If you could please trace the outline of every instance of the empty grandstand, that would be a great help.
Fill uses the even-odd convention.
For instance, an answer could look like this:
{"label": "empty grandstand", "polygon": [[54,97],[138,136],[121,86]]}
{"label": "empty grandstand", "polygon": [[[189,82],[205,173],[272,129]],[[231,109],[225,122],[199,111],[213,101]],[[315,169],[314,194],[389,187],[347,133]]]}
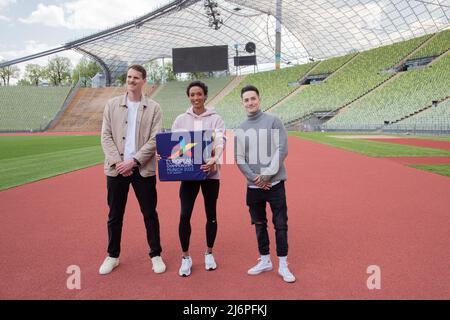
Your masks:
{"label": "empty grandstand", "polygon": [[0,87],[0,132],[9,132],[26,131],[31,132],[44,130],[47,126],[54,118],[63,105],[71,89],[70,87],[32,87],[11,86],[7,87]]}
{"label": "empty grandstand", "polygon": [[389,132],[397,132],[415,134],[424,134],[422,133],[431,134],[450,134],[450,97],[447,97],[446,99],[438,103],[438,102],[433,103],[424,110],[413,115],[397,123],[387,125],[384,131]]}
{"label": "empty grandstand", "polygon": [[[186,89],[190,81],[173,81],[165,84],[156,92],[152,98],[160,104],[163,114],[163,127],[166,129],[170,129],[175,118],[180,114],[186,112],[190,105],[186,93]],[[201,80],[208,85],[208,100],[213,99],[232,79],[231,77],[222,77],[218,78],[209,78]]]}
{"label": "empty grandstand", "polygon": [[52,124],[49,131],[61,132],[66,131],[76,131],[99,132],[101,128],[103,111],[107,100],[116,95],[125,94],[125,88],[101,88],[97,89],[91,88],[80,88],[67,108]]}
{"label": "empty grandstand", "polygon": [[245,112],[241,104],[240,91],[245,85],[251,84],[262,89],[264,93],[262,104],[262,110],[268,109],[297,88],[288,85],[289,83],[296,82],[300,79],[305,76],[306,73],[314,67],[315,63],[311,63],[303,65],[286,68],[276,71],[268,71],[249,75],[229,94],[219,103],[216,106],[216,111],[222,116],[228,127],[236,127],[245,117]]}
{"label": "empty grandstand", "polygon": [[417,59],[427,57],[436,57],[442,54],[450,49],[450,30],[446,30],[436,34],[434,36],[427,45],[423,47],[410,57],[408,59]]}
{"label": "empty grandstand", "polygon": [[[326,0],[322,1],[262,0],[249,1],[223,0],[215,1],[223,19],[220,27],[212,28],[207,15],[197,14],[204,9],[204,2],[197,0],[175,0],[135,20],[68,43],[61,47],[31,56],[0,63],[1,67],[68,49],[73,49],[93,59],[102,67],[108,85],[121,77],[131,63],[145,63],[155,59],[171,57],[173,48],[214,45],[227,45],[230,65],[225,78],[204,79],[210,88],[209,101],[223,117],[228,128],[235,128],[245,116],[240,100],[240,90],[244,85],[253,84],[261,89],[263,110],[278,116],[291,128],[305,128],[299,125],[316,120],[315,130],[409,130],[408,126],[419,126],[419,122],[429,129],[441,110],[430,108],[434,101],[446,107],[449,94],[449,62],[450,36],[449,23],[450,7],[434,1],[406,1],[402,0],[362,1]],[[70,88],[50,88],[41,98],[42,88],[0,88],[0,131],[29,131],[44,130],[50,125],[52,131],[99,131],[101,123],[102,110],[107,99],[123,92],[125,88],[81,89],[69,103],[63,104]],[[163,107],[163,128],[169,128],[175,117],[187,109],[188,103],[185,94],[186,81],[165,83],[150,95]],[[235,54],[246,55],[241,49],[250,41],[256,43],[256,55],[259,64],[276,62],[277,70],[253,73],[240,78],[231,65]],[[35,101],[32,111],[21,99]],[[436,120],[437,126],[446,121]]]}
{"label": "empty grandstand", "polygon": [[[49,131],[58,132],[100,132],[102,124],[104,107],[109,99],[119,95],[125,94],[127,88],[123,87],[112,87],[108,88],[80,88],[69,102],[64,110],[61,110],[60,114],[56,117],[49,127]],[[144,89],[144,94],[150,96],[154,93],[157,87],[155,86],[146,86]]]}
{"label": "empty grandstand", "polygon": [[299,94],[288,100],[283,104],[269,111],[279,116],[284,122],[288,122],[300,119],[308,116],[315,112],[326,112],[335,111],[342,108],[365,95],[393,76],[392,74],[381,73],[382,70],[390,68],[423,43],[424,39],[422,37],[391,45],[378,48],[363,52],[354,57],[350,62],[340,69],[327,80],[318,85],[311,85],[306,88]]}
{"label": "empty grandstand", "polygon": [[331,120],[324,127],[327,129],[361,130],[368,131],[382,129],[384,125],[401,119],[430,105],[433,100],[440,100],[450,95],[450,54],[443,57],[431,65],[423,69],[418,69],[401,73],[398,77],[387,83],[382,87],[352,104],[351,106]]}

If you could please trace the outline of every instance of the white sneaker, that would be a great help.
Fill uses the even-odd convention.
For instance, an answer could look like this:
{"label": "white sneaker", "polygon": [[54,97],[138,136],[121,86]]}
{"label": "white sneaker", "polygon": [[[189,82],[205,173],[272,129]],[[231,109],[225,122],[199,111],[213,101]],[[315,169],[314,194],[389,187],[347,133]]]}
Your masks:
{"label": "white sneaker", "polygon": [[259,260],[258,264],[248,270],[248,274],[251,275],[257,275],[263,272],[269,271],[272,270],[273,267],[271,262],[269,258],[269,260],[262,260],[261,258],[257,259]]}
{"label": "white sneaker", "polygon": [[119,264],[119,258],[115,258],[107,256],[101,266],[99,270],[99,274],[104,275],[108,274],[113,271],[113,269],[117,267]]}
{"label": "white sneaker", "polygon": [[296,280],[295,276],[291,273],[287,266],[287,265],[285,266],[280,266],[278,270],[278,274],[282,277],[285,282],[291,283],[296,281]]}
{"label": "white sneaker", "polygon": [[166,266],[161,257],[160,256],[156,256],[152,258],[151,257],[152,264],[152,268],[155,273],[161,273],[165,272],[166,268]]}
{"label": "white sneaker", "polygon": [[186,257],[183,257],[181,266],[179,270],[179,275],[183,277],[186,277],[190,275],[191,274],[192,260],[190,256]]}
{"label": "white sneaker", "polygon": [[205,268],[207,271],[211,271],[216,269],[217,267],[217,265],[215,261],[214,257],[212,253],[206,254],[205,255]]}

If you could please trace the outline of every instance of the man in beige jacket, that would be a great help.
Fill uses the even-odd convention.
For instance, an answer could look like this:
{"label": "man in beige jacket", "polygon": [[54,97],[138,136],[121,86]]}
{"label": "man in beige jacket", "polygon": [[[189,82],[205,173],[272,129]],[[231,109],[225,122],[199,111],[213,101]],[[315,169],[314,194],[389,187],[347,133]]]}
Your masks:
{"label": "man in beige jacket", "polygon": [[156,135],[161,130],[162,118],[160,106],[154,101],[142,95],[142,89],[146,82],[146,71],[141,65],[133,65],[128,68],[127,77],[127,93],[123,96],[116,97],[108,101],[104,111],[101,138],[102,147],[105,154],[104,172],[107,177],[107,200],[109,208],[108,224],[108,255],[99,269],[99,274],[108,274],[119,265],[120,246],[124,213],[130,184],[132,185],[143,215],[146,229],[147,241],[150,248],[149,254],[152,262],[152,268],[155,273],[161,273],[165,271],[166,267],[160,255],[162,250],[160,243],[159,221],[156,209],[157,202],[156,179],[155,171]]}

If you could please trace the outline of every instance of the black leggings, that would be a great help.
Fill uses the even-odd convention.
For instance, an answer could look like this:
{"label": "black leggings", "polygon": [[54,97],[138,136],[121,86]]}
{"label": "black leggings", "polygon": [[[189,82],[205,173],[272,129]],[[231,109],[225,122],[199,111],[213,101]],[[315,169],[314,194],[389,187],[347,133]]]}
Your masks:
{"label": "black leggings", "polygon": [[206,225],[206,238],[208,249],[213,247],[217,232],[216,206],[219,193],[220,181],[217,179],[206,179],[208,180],[196,181],[185,181],[181,182],[179,193],[181,204],[181,211],[179,227],[179,236],[181,245],[183,252],[187,252],[189,250],[189,246],[191,231],[191,226],[190,222],[196,198],[201,186],[202,193],[204,198],[204,202],[207,220]]}

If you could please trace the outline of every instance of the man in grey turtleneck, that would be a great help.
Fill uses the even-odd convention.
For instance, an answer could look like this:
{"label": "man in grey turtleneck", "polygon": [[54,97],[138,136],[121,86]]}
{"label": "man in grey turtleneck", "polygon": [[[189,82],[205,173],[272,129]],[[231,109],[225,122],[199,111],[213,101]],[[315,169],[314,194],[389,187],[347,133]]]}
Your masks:
{"label": "man in grey turtleneck", "polygon": [[284,182],[287,178],[284,163],[287,153],[287,138],[286,131],[280,119],[272,115],[260,111],[260,98],[258,88],[249,85],[241,89],[242,102],[247,114],[247,118],[235,132],[235,160],[240,170],[247,179],[247,204],[249,208],[252,223],[255,227],[260,256],[258,264],[248,270],[248,275],[256,275],[273,269],[270,257],[269,240],[267,228],[266,203],[269,203],[272,211],[275,231],[277,255],[279,259],[279,266],[278,273],[287,282],[295,282],[295,277],[289,270],[287,260],[288,249],[287,232],[287,208]]}

